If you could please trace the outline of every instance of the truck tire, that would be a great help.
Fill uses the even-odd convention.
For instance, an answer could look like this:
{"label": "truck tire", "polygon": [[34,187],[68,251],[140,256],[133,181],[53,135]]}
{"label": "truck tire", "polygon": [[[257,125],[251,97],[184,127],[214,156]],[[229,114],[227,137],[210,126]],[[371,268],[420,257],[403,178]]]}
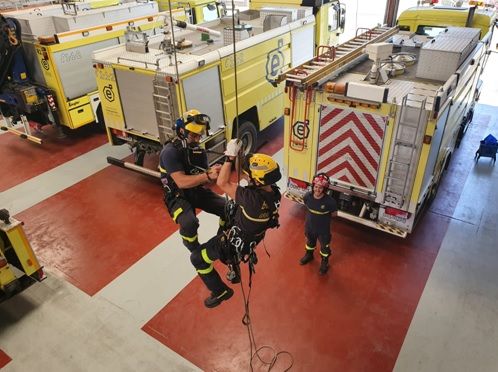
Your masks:
{"label": "truck tire", "polygon": [[143,166],[146,153],[146,151],[137,147],[138,148],[135,148],[133,153],[134,155],[134,164],[139,166]]}
{"label": "truck tire", "polygon": [[239,126],[239,134],[237,138],[243,141],[243,154],[245,155],[255,152],[257,147],[257,132],[256,128],[252,122],[248,121],[243,121]]}
{"label": "truck tire", "polygon": [[104,133],[106,129],[104,116],[103,115],[102,105],[100,104],[99,104],[96,110],[96,121],[94,125],[95,131],[99,133]]}

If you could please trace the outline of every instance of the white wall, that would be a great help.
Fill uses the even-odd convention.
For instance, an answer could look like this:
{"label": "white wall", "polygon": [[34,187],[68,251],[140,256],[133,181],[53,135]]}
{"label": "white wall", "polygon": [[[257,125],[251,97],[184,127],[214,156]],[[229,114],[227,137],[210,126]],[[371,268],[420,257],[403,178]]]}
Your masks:
{"label": "white wall", "polygon": [[[354,37],[358,28],[371,28],[383,23],[386,6],[386,0],[342,0],[346,5],[346,29],[341,38],[341,42],[346,41]],[[406,9],[417,5],[417,0],[400,0],[398,15],[402,11]]]}

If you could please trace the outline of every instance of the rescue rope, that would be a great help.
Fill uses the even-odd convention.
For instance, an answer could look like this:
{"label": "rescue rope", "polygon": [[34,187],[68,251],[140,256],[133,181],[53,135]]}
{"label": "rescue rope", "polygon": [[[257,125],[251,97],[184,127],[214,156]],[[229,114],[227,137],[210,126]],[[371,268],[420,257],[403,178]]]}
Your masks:
{"label": "rescue rope", "polygon": [[168,0],[169,13],[171,32],[171,39],[174,58],[175,71],[176,75],[176,84],[179,84],[180,79],[179,76],[178,65],[176,49],[176,45],[174,29],[174,23],[172,13],[172,5],[171,0]]}
{"label": "rescue rope", "polygon": [[[258,348],[256,343],[250,315],[250,296],[252,289],[252,276],[254,269],[254,263],[248,263],[249,273],[249,290],[246,297],[245,287],[244,287],[241,272],[239,266],[240,284],[243,297],[245,312],[241,322],[247,327],[250,346],[250,359],[249,363],[251,372],[254,372],[253,361],[257,358],[264,366],[268,366],[267,371],[271,371],[281,355],[288,355],[290,358],[290,365],[283,371],[285,372],[290,370],[293,365],[293,358],[291,353],[284,351],[276,352],[274,348],[268,345],[263,345]],[[232,12],[232,37],[233,55],[234,77],[235,101],[235,109],[236,115],[235,119],[236,137],[233,137],[240,141],[239,122],[238,82],[237,69],[237,56],[235,31],[235,7],[234,0],[231,0]],[[263,358],[260,354],[264,350],[270,350],[272,354],[272,358],[268,361]],[[237,184],[240,184],[241,166],[241,162],[237,161],[236,165],[237,169]],[[269,257],[269,255],[263,238],[263,244]]]}
{"label": "rescue rope", "polygon": [[[235,7],[234,0],[231,0],[232,12],[232,39],[233,55],[234,77],[234,82],[235,104],[235,122],[236,136],[237,142],[240,141],[239,122],[239,112],[238,89],[237,61],[236,39],[235,20]],[[237,177],[237,184],[241,183],[240,182],[241,174],[241,161],[237,160],[235,164]],[[232,136],[233,138],[233,131]]]}
{"label": "rescue rope", "polygon": [[234,0],[231,0],[232,10],[232,35],[233,57],[234,74],[235,102],[235,114],[236,112],[235,120],[235,124],[237,136],[237,140],[240,140],[239,135],[240,137],[239,128],[239,111],[238,92],[238,88],[237,65],[237,60],[236,41],[235,18],[235,7]]}
{"label": "rescue rope", "polygon": [[[291,369],[294,361],[291,353],[287,351],[281,351],[277,352],[274,348],[268,345],[263,345],[258,348],[256,343],[250,315],[250,297],[252,289],[252,269],[249,264],[249,290],[246,297],[245,290],[240,269],[239,270],[241,291],[242,291],[245,312],[241,322],[247,327],[250,346],[250,371],[253,372],[255,368],[254,369],[253,363],[256,358],[262,363],[262,365],[267,367],[266,371],[271,371],[281,356],[288,355],[290,359],[290,365],[282,371],[286,372]],[[265,350],[269,350],[271,354],[270,360],[265,360],[260,353]],[[263,238],[263,243],[266,253],[269,255]]]}

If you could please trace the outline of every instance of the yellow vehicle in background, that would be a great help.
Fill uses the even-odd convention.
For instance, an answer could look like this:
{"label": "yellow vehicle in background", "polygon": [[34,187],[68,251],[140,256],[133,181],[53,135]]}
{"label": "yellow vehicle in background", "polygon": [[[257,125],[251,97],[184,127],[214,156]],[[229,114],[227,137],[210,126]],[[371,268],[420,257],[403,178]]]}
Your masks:
{"label": "yellow vehicle in background", "polygon": [[10,296],[18,292],[28,286],[35,280],[40,281],[45,278],[42,268],[31,247],[24,231],[22,222],[16,220],[10,216],[7,210],[1,208],[0,213],[0,300]]}
{"label": "yellow vehicle in background", "polygon": [[[295,7],[304,6],[313,8],[313,14],[315,17],[315,35],[314,40],[317,47],[321,45],[337,45],[339,36],[344,32],[346,17],[346,11],[345,4],[335,0],[327,0],[323,1],[311,0],[281,0],[274,3],[274,6]],[[250,9],[260,10],[259,9],[270,6],[268,0],[249,0]]]}
{"label": "yellow vehicle in background", "polygon": [[159,10],[164,11],[169,10],[169,4],[171,3],[172,9],[179,9],[184,11],[188,22],[192,24],[198,24],[212,21],[220,17],[225,6],[214,0],[202,0],[180,1],[158,0]]}
{"label": "yellow vehicle in background", "polygon": [[431,37],[435,37],[439,32],[443,31],[450,26],[479,28],[481,31],[481,38],[485,36],[493,25],[495,18],[495,11],[490,8],[480,8],[432,6],[422,6],[410,8],[402,12],[398,18],[397,24],[400,30],[414,33]]}
{"label": "yellow vehicle in background", "polygon": [[[273,84],[274,79],[282,72],[312,57],[314,53],[314,18],[310,7],[289,8],[272,8],[239,12],[234,30],[231,17],[226,17],[200,25],[191,25],[192,30],[175,31],[176,49],[170,37],[155,36],[147,40],[149,48],[130,52],[126,45],[111,47],[94,53],[95,70],[109,139],[113,145],[127,143],[135,150],[135,164],[142,166],[145,153],[156,153],[161,150],[164,143],[174,137],[176,120],[183,112],[194,108],[211,117],[211,133],[201,141],[209,151],[209,159],[211,163],[222,157],[226,140],[238,136],[244,143],[246,151],[255,151],[258,133],[276,121],[283,114],[284,88]],[[233,34],[235,38],[237,75],[235,75]],[[113,164],[122,165],[121,161],[110,159]]]}
{"label": "yellow vehicle in background", "polygon": [[[0,108],[3,115],[9,122],[2,129],[41,144],[41,138],[32,135],[29,121],[37,123],[39,130],[43,125],[51,124],[72,129],[95,123],[97,127],[105,128],[92,66],[91,53],[95,50],[123,43],[126,29],[131,26],[138,28],[147,33],[153,33],[158,30],[157,26],[163,22],[156,2],[130,2],[104,6],[116,0],[108,1],[79,2],[4,13],[3,23],[9,25],[1,29],[3,41],[2,48],[8,51],[0,57],[3,72],[0,81]],[[24,124],[24,131],[12,127],[14,123],[20,121]],[[176,11],[175,15],[185,18],[183,11]]]}
{"label": "yellow vehicle in background", "polygon": [[[339,217],[402,237],[411,232],[426,206],[436,195],[441,178],[461,137],[472,117],[482,82],[480,76],[486,63],[495,20],[494,13],[479,18],[479,28],[459,27],[441,27],[436,18],[453,25],[465,18],[469,11],[423,8],[402,14],[398,23],[402,31],[397,28],[379,27],[361,32],[355,38],[292,69],[278,78],[285,83],[288,96],[284,132],[284,160],[288,178],[288,187],[284,195],[298,203],[309,188],[314,174],[323,173],[329,175],[331,192],[339,208]],[[428,32],[437,26],[441,28],[435,37]]]}

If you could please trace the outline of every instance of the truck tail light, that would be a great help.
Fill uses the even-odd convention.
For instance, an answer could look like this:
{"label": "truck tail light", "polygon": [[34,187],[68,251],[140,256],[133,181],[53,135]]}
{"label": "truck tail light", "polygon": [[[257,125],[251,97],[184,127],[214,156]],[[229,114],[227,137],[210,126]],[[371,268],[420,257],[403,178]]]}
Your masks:
{"label": "truck tail light", "polygon": [[291,178],[289,178],[288,181],[288,186],[300,189],[306,189],[308,188],[308,184],[304,181],[299,180]]}
{"label": "truck tail light", "polygon": [[125,138],[127,137],[127,133],[123,131],[115,129],[111,129],[111,133],[116,136],[121,138]]}
{"label": "truck tail light", "polygon": [[386,207],[385,209],[385,213],[389,215],[401,218],[408,219],[410,214],[409,213],[409,212],[404,211],[394,208],[390,207]]}

